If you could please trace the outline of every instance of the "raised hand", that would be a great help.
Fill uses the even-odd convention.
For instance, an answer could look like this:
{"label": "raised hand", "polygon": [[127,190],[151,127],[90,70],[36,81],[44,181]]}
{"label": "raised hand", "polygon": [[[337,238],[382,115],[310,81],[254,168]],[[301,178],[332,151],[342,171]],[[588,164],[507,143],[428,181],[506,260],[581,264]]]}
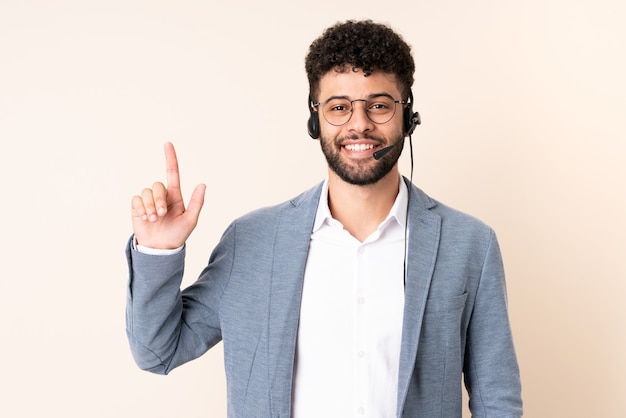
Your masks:
{"label": "raised hand", "polygon": [[198,218],[203,204],[206,187],[203,183],[195,187],[186,210],[181,193],[178,163],[173,143],[166,142],[165,149],[167,187],[161,182],[154,183],[152,187],[144,189],[141,194],[133,197],[131,204],[131,214],[134,233],[138,244],[157,249],[174,249],[183,245],[197,224]]}

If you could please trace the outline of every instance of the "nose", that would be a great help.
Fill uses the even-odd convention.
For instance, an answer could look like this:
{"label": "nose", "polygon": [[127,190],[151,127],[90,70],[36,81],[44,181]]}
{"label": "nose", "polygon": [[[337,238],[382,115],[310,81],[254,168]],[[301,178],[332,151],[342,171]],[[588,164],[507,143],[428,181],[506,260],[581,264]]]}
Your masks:
{"label": "nose", "polygon": [[[368,115],[366,106],[367,104],[366,100],[360,99],[352,101],[352,113],[349,121],[348,122],[348,129],[357,132],[365,132],[373,129],[373,123],[370,119]],[[357,106],[357,102],[361,102],[361,104]]]}

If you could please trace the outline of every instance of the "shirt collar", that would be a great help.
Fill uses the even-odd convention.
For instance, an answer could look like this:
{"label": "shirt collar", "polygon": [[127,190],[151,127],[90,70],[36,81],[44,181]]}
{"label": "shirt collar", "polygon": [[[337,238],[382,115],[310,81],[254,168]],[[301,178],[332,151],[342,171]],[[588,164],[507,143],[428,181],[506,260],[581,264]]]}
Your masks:
{"label": "shirt collar", "polygon": [[[388,215],[385,219],[379,226],[379,230],[387,226],[390,222],[394,221],[404,229],[406,225],[407,213],[408,189],[406,184],[400,176],[398,194]],[[322,188],[312,232],[316,232],[324,225],[343,227],[341,223],[333,218],[330,212],[328,201],[328,177],[323,182]]]}

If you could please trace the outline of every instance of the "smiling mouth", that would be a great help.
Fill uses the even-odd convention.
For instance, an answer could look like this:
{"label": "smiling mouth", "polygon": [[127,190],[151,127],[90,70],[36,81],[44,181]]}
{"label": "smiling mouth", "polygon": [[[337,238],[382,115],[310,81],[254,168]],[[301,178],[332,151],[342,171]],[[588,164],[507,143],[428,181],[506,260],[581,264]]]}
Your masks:
{"label": "smiling mouth", "polygon": [[358,152],[374,149],[372,148],[376,147],[372,144],[350,144],[344,146],[346,150]]}

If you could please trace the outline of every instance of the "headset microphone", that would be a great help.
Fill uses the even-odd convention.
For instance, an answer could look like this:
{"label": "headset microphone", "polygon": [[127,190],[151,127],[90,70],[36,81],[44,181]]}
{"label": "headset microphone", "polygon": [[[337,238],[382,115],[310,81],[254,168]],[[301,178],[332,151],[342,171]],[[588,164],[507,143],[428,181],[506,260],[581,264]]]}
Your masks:
{"label": "headset microphone", "polygon": [[399,143],[397,142],[392,145],[381,149],[377,151],[372,154],[374,159],[377,160],[379,160],[385,155],[389,152],[390,152],[392,148],[396,146]]}

